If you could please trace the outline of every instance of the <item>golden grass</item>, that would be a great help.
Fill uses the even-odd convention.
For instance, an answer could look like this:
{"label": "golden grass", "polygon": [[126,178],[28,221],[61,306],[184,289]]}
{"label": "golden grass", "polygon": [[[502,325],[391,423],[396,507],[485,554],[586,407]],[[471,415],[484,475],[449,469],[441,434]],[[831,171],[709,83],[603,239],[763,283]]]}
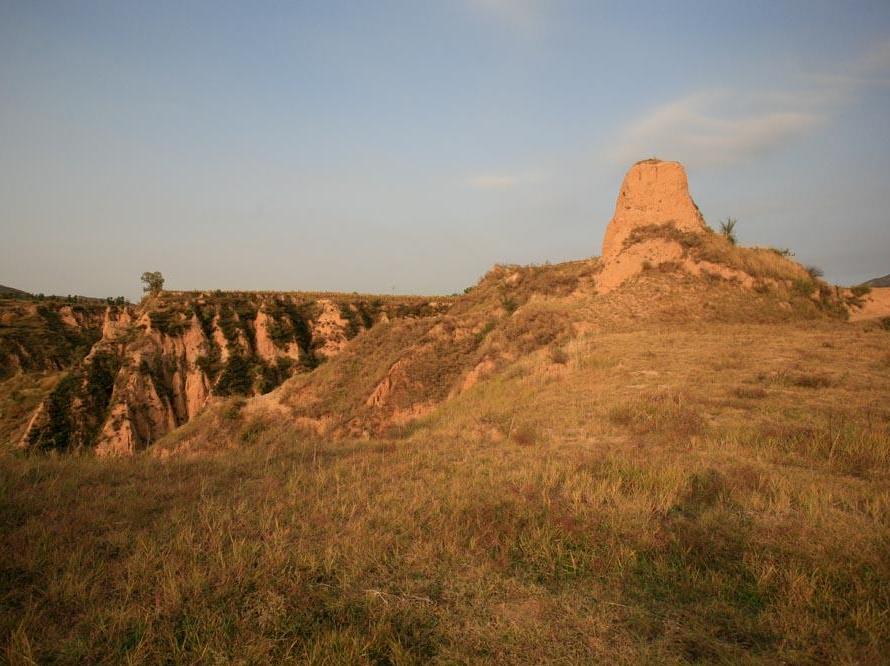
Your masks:
{"label": "golden grass", "polygon": [[651,238],[666,238],[679,242],[689,256],[697,260],[719,264],[745,272],[754,278],[793,282],[797,280],[811,282],[814,290],[817,286],[805,268],[780,252],[770,248],[746,247],[735,245],[722,235],[709,231],[705,233],[683,232],[671,224],[638,227],[625,241],[626,246]]}
{"label": "golden grass", "polygon": [[695,249],[694,253],[697,258],[715,263],[720,263],[745,272],[756,278],[770,278],[776,280],[808,280],[810,276],[800,264],[769,248],[735,246],[718,234],[706,234],[703,238],[703,243]]}
{"label": "golden grass", "polygon": [[[321,441],[296,432],[279,414],[249,417],[232,401],[211,428],[195,423],[197,434],[227,445],[219,455],[98,461],[88,457],[3,456],[0,462],[0,548],[5,554],[0,582],[0,637],[10,663],[298,662],[303,663],[881,663],[890,647],[890,413],[886,330],[828,321],[756,324],[655,320],[632,326],[633,318],[562,342],[564,362],[555,362],[547,345],[504,365],[495,375],[439,407],[402,439]],[[342,371],[331,363],[316,373]]]}
{"label": "golden grass", "polygon": [[[458,300],[446,314],[418,320],[393,321],[361,334],[339,355],[311,373],[289,381],[275,397],[296,417],[325,423],[326,432],[336,435],[387,434],[393,426],[404,434],[406,414],[425,413],[462,389],[463,383],[481,367],[480,380],[518,359],[545,349],[559,366],[568,344],[581,330],[602,333],[638,330],[642,327],[745,322],[776,322],[826,319],[826,313],[811,298],[774,292],[755,293],[723,280],[710,281],[681,274],[646,273],[606,296],[597,296],[594,286],[596,262],[586,261],[539,267],[496,267],[467,295]],[[378,389],[385,391],[385,399],[371,404],[367,401]]]}

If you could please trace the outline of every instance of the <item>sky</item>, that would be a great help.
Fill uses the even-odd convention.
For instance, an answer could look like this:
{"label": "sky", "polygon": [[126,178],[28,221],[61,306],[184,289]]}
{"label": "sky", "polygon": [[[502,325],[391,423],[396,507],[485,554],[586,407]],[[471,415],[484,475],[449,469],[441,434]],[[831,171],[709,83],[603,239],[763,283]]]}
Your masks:
{"label": "sky", "polygon": [[216,2],[60,2],[0,0],[0,283],[34,292],[139,298],[141,272],[159,269],[172,289],[326,290],[383,293],[448,294],[475,283],[494,263],[551,263],[597,255],[624,174],[635,161],[655,156],[684,162],[692,193],[709,223],[734,216],[741,244],[791,248],[802,263],[821,267],[830,281],[849,285],[890,271],[890,2],[873,2],[595,2],[588,0],[468,0]]}

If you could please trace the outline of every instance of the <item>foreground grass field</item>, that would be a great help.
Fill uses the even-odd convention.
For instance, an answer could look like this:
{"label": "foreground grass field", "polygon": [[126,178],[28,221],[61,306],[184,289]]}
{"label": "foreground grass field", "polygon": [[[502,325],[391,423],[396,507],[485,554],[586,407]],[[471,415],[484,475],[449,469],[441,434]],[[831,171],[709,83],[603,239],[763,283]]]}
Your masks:
{"label": "foreground grass field", "polygon": [[0,547],[2,559],[0,634],[9,663],[303,662],[314,663],[597,662],[618,663],[881,663],[890,649],[890,337],[877,327],[818,321],[794,324],[666,325],[578,338],[519,359],[392,439],[321,442],[276,413],[262,415],[232,402],[195,425],[208,433],[201,453],[104,461],[89,458],[4,455],[0,467]]}

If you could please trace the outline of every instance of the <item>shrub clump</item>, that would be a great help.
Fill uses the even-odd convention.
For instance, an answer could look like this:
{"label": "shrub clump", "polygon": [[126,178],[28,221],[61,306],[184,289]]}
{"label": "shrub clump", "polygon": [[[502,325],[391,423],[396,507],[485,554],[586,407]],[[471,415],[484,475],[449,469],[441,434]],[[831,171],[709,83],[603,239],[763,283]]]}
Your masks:
{"label": "shrub clump", "polygon": [[71,407],[74,396],[80,382],[76,374],[72,373],[65,376],[56,386],[48,398],[46,405],[47,418],[44,426],[31,431],[28,438],[28,445],[40,451],[56,450],[63,451],[68,449],[71,442],[73,425],[72,420]]}
{"label": "shrub clump", "polygon": [[220,396],[237,395],[250,395],[253,391],[253,364],[245,357],[239,354],[234,354],[229,359],[214,389],[215,393]]}
{"label": "shrub clump", "polygon": [[516,348],[521,354],[527,354],[548,345],[565,343],[571,336],[571,325],[566,315],[557,311],[545,309],[538,309],[530,310],[526,309],[510,319],[504,330],[505,336]]}

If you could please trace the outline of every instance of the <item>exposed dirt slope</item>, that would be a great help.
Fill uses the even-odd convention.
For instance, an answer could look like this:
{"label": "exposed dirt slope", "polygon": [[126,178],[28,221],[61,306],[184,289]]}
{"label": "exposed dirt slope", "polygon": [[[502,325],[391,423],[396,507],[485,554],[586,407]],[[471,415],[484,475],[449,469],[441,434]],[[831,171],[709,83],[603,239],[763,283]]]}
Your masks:
{"label": "exposed dirt slope", "polygon": [[[522,359],[536,358],[546,373],[562,373],[568,352],[581,339],[654,327],[843,320],[839,313],[801,292],[780,290],[752,291],[729,279],[696,277],[679,270],[649,270],[629,279],[620,288],[601,296],[596,289],[597,259],[556,265],[531,267],[497,266],[444,314],[417,320],[392,321],[361,334],[334,359],[313,371],[288,380],[278,389],[244,405],[247,412],[298,425],[311,434],[332,437],[402,436],[482,382],[501,382]],[[163,440],[162,449],[193,450],[197,442],[206,440],[207,431],[198,426]]]}
{"label": "exposed dirt slope", "polygon": [[169,293],[147,300],[139,307],[107,308],[102,326],[102,336],[81,364],[63,378],[33,416],[21,445],[43,450],[95,447],[97,454],[126,454],[142,449],[198,414],[213,396],[252,395],[268,392],[292,375],[308,371],[339,353],[351,338],[378,323],[405,317],[426,317],[448,308],[448,299],[385,298],[330,294],[218,293]]}
{"label": "exposed dirt slope", "polygon": [[861,304],[857,307],[850,308],[850,319],[854,321],[873,319],[886,318],[890,317],[890,287],[883,287],[879,288],[872,288],[860,298]]}

